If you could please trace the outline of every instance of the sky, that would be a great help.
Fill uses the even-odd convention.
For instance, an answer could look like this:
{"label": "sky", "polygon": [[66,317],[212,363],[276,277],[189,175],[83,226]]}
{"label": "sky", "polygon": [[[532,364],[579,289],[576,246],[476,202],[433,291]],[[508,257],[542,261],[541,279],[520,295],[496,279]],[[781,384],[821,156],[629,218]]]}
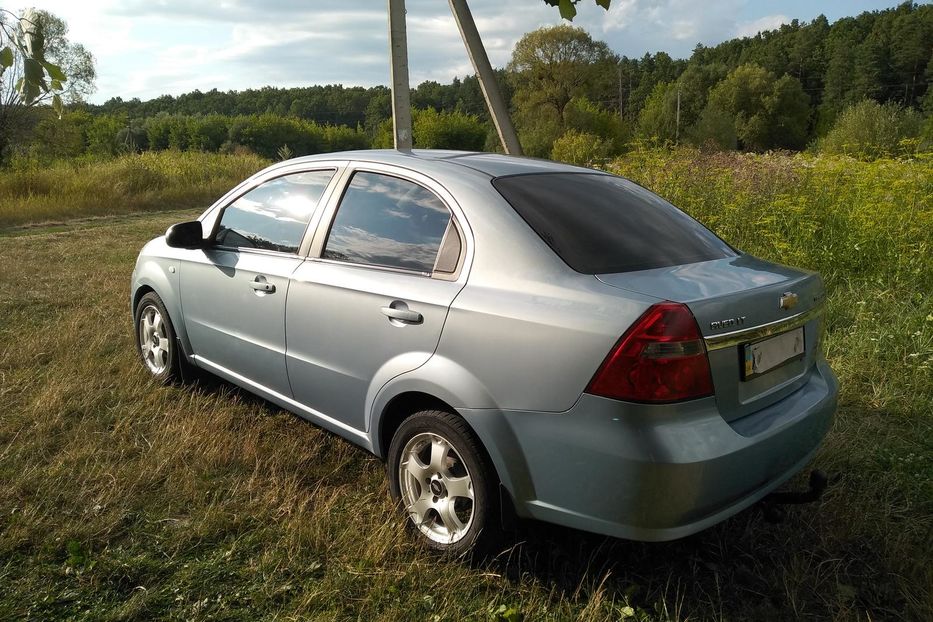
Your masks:
{"label": "sky", "polygon": [[[165,94],[176,95],[198,89],[241,90],[269,85],[287,87],[337,83],[366,86],[389,83],[386,0],[82,0],[33,0],[32,6],[52,12],[68,22],[70,40],[84,44],[95,56],[98,75],[97,90],[88,100],[97,104],[113,97],[149,99]],[[584,0],[574,21],[617,52],[633,58],[663,50],[676,58],[687,58],[697,43],[712,45],[737,36],[748,36],[796,19],[808,21],[822,13],[830,20],[897,5],[897,1],[857,0],[613,0],[608,12]],[[411,86],[426,80],[449,82],[452,78],[473,73],[446,0],[406,0]],[[558,11],[539,0],[471,0],[469,4],[493,65],[504,67],[517,40],[528,30],[561,22]]]}

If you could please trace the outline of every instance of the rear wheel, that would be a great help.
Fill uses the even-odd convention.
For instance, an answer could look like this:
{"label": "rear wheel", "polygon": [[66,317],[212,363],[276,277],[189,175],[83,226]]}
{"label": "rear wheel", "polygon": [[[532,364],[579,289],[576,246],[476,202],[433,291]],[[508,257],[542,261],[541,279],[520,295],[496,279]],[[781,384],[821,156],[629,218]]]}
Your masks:
{"label": "rear wheel", "polygon": [[496,526],[496,509],[493,471],[489,466],[479,443],[464,421],[453,414],[441,411],[422,411],[406,419],[395,433],[390,446],[387,467],[391,493],[409,516],[408,525],[429,548],[454,554],[467,552],[481,540],[489,541]]}
{"label": "rear wheel", "polygon": [[171,321],[161,299],[152,291],[142,297],[138,303],[135,318],[137,350],[144,365],[152,375],[162,382],[167,383],[181,377],[181,362],[178,357],[176,337]]}

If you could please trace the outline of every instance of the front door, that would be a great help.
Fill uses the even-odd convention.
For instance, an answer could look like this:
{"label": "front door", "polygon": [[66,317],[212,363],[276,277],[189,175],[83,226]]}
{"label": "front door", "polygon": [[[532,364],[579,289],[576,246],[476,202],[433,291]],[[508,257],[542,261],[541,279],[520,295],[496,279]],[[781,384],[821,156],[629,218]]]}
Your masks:
{"label": "front door", "polygon": [[295,400],[344,425],[362,431],[366,429],[365,413],[376,392],[391,378],[424,364],[435,350],[451,303],[464,284],[457,276],[462,262],[463,238],[447,206],[434,192],[410,180],[378,172],[356,171],[348,183],[318,257],[308,259],[294,272],[286,313],[288,369]]}
{"label": "front door", "polygon": [[301,263],[298,252],[308,224],[334,171],[327,170],[296,173],[268,180],[240,196],[222,211],[208,249],[189,251],[179,270],[180,288],[184,321],[193,350],[200,364],[218,371],[232,373],[285,396],[291,396],[285,361],[285,303],[291,275]]}

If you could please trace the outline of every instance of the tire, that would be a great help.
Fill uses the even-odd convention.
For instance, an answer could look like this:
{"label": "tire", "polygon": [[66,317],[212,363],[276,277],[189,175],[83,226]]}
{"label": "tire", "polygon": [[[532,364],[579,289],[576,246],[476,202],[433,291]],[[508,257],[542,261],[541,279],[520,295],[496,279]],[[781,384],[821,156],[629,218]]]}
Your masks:
{"label": "tire", "polygon": [[496,494],[497,479],[479,442],[461,417],[442,411],[421,411],[404,420],[393,436],[388,453],[387,470],[391,494],[408,516],[407,525],[428,548],[458,556],[492,542],[498,534],[498,498]]}
{"label": "tire", "polygon": [[160,297],[152,291],[142,297],[137,306],[134,318],[134,331],[136,340],[137,352],[143,365],[158,381],[167,384],[181,379],[183,362],[180,355],[176,335],[170,318]]}

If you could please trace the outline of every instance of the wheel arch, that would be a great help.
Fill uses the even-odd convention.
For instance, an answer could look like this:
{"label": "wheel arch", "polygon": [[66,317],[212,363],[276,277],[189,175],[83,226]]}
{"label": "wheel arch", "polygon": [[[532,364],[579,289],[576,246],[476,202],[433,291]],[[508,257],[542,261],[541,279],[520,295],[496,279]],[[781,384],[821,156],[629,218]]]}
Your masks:
{"label": "wheel arch", "polygon": [[187,356],[192,353],[191,345],[186,330],[180,300],[177,293],[177,274],[172,274],[170,278],[157,259],[152,258],[141,261],[136,270],[136,277],[133,284],[131,313],[134,319],[141,299],[148,293],[153,293],[159,297],[165,307],[183,353]]}
{"label": "wheel arch", "polygon": [[[383,459],[387,458],[389,444],[396,430],[407,417],[421,410],[439,409],[447,411],[460,417],[477,439],[497,478],[518,509],[523,502],[534,498],[534,489],[520,445],[502,412],[494,404],[491,397],[472,375],[448,359],[433,370],[424,370],[439,358],[435,355],[425,366],[397,377],[385,385],[377,395],[371,412],[369,429],[373,453]],[[443,378],[443,386],[430,379],[428,375]],[[440,376],[434,375],[439,369],[448,372]]]}

